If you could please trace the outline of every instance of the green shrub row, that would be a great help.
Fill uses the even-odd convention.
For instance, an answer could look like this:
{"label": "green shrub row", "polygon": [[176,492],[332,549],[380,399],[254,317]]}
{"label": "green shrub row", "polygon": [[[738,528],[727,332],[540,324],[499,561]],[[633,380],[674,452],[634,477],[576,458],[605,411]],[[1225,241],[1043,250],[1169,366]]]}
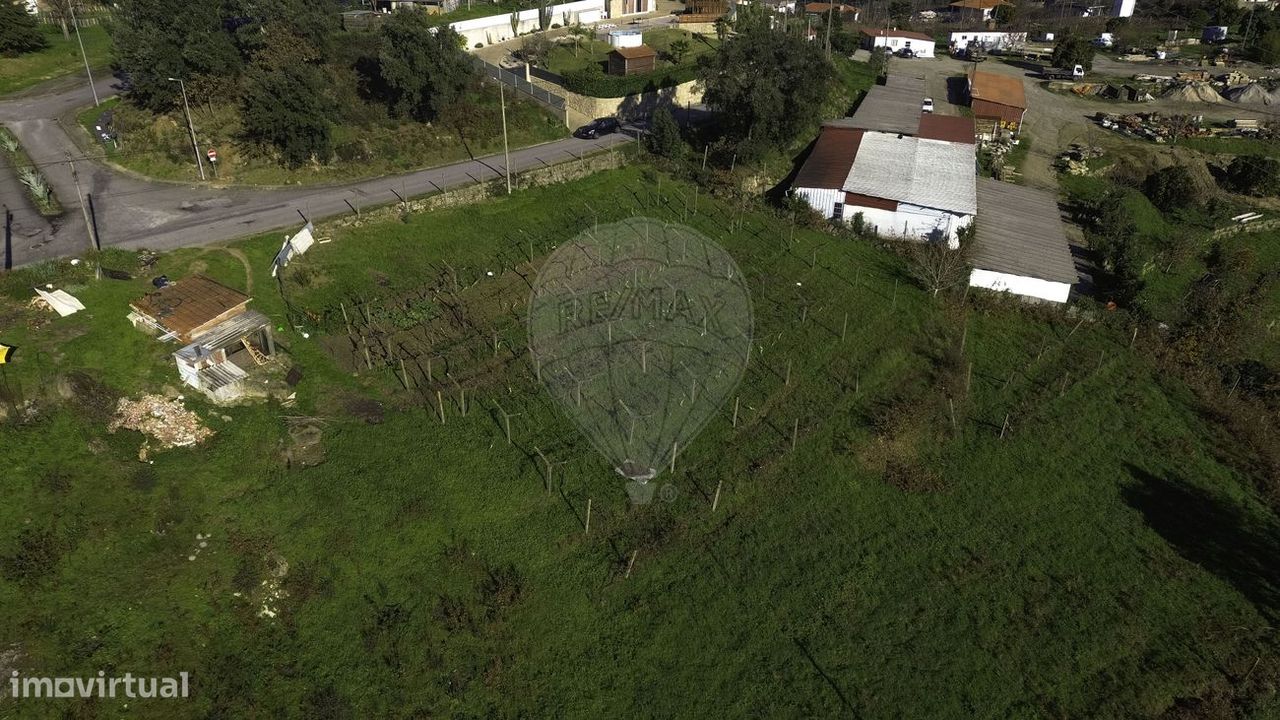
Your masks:
{"label": "green shrub row", "polygon": [[697,71],[696,64],[686,64],[645,74],[624,76],[606,75],[594,67],[567,73],[564,77],[565,87],[573,92],[591,97],[610,98],[622,97],[632,94],[648,92],[675,86],[695,79]]}

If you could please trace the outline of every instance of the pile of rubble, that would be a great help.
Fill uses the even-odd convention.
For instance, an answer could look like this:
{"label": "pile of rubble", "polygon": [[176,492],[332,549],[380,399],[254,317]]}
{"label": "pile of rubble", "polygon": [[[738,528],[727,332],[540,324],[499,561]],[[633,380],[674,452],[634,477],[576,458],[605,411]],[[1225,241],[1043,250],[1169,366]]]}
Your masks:
{"label": "pile of rubble", "polygon": [[1095,117],[1095,121],[1102,127],[1128,136],[1161,143],[1186,137],[1202,136],[1212,134],[1204,125],[1203,116],[1165,115],[1156,112],[1119,115],[1099,112]]}
{"label": "pile of rubble", "polygon": [[120,398],[115,417],[108,426],[109,431],[123,428],[140,432],[157,440],[162,447],[168,448],[194,445],[212,436],[214,431],[203,425],[199,417],[193,412],[185,409],[181,397],[169,399],[159,395],[145,395],[137,400]]}
{"label": "pile of rubble", "polygon": [[1084,176],[1092,172],[1088,165],[1088,160],[1103,156],[1103,149],[1093,146],[1085,146],[1078,144],[1072,144],[1068,149],[1060,154],[1056,160],[1056,166],[1063,172],[1069,175]]}

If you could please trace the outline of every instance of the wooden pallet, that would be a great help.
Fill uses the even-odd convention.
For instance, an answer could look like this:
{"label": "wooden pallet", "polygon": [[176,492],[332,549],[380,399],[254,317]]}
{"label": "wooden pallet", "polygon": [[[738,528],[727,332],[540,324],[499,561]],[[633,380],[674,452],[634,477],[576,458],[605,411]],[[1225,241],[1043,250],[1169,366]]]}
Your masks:
{"label": "wooden pallet", "polygon": [[260,366],[267,362],[267,358],[256,348],[249,342],[247,338],[242,338],[240,342],[247,351],[256,364]]}

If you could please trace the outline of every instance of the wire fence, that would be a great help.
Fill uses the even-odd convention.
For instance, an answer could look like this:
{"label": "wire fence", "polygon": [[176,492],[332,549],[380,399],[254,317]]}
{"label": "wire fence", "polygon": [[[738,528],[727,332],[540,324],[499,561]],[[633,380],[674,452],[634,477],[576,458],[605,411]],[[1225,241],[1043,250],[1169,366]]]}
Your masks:
{"label": "wire fence", "polygon": [[521,92],[555,112],[563,115],[566,111],[566,101],[564,97],[534,84],[517,74],[472,55],[474,61],[485,75]]}

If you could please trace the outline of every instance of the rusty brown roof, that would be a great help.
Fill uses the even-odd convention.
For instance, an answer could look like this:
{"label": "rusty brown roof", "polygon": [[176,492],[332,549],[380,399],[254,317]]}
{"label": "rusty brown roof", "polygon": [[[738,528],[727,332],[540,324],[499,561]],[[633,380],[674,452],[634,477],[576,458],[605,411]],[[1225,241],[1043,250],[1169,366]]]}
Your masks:
{"label": "rusty brown roof", "polygon": [[907,38],[931,42],[936,42],[932,36],[922,33],[913,31],[897,30],[886,30],[882,28],[864,28],[860,31],[864,35],[878,37],[898,37]]}
{"label": "rusty brown roof", "polygon": [[165,329],[185,337],[194,329],[198,328],[230,310],[251,300],[248,296],[202,275],[193,275],[146,295],[131,304],[134,309],[152,318]]}
{"label": "rusty brown roof", "polygon": [[626,59],[636,59],[656,56],[656,51],[646,45],[642,45],[634,47],[625,47],[615,48],[612,52],[616,53]]}
{"label": "rusty brown roof", "polygon": [[975,126],[972,118],[956,116],[950,116],[928,113],[923,113],[919,119],[918,136],[922,138],[952,142],[975,144]]}
{"label": "rusty brown roof", "polygon": [[1023,109],[1027,107],[1024,88],[1021,78],[1008,75],[979,71],[975,68],[969,71],[969,82],[971,98]]}
{"label": "rusty brown roof", "polygon": [[792,187],[832,189],[842,189],[858,151],[864,132],[860,129],[840,127],[824,127],[810,154],[796,176]]}

